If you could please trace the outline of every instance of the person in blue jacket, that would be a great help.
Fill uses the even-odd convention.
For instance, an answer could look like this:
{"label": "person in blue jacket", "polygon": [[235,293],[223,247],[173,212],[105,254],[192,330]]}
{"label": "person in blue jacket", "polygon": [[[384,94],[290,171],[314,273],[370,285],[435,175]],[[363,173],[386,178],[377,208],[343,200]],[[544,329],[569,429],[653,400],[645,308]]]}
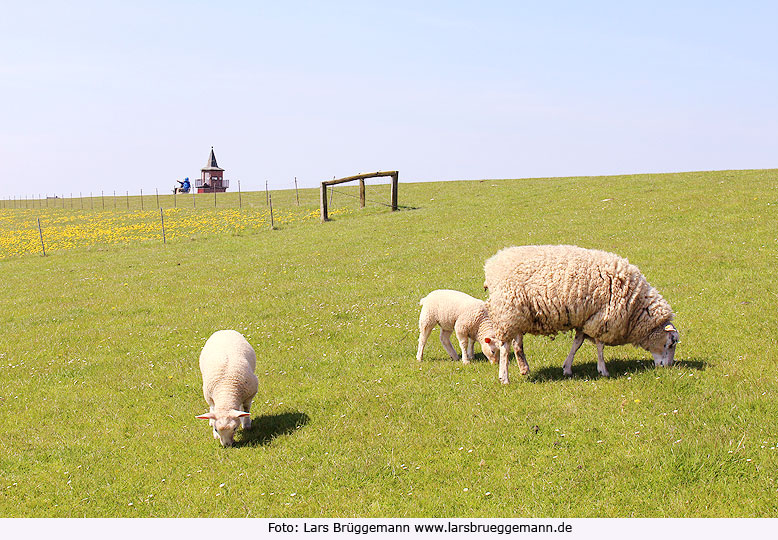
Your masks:
{"label": "person in blue jacket", "polygon": [[183,193],[187,193],[190,191],[191,185],[188,177],[187,177],[182,181],[178,180],[177,182],[182,185],[179,189],[178,187],[178,192]]}

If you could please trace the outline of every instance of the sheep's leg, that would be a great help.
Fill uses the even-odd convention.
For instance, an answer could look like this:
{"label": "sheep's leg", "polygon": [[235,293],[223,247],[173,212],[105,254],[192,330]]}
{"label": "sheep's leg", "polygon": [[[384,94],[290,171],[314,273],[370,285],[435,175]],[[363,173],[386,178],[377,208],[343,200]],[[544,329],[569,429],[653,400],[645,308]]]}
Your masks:
{"label": "sheep's leg", "polygon": [[468,352],[470,360],[474,359],[474,346],[475,340],[468,338]]}
{"label": "sheep's leg", "polygon": [[443,330],[441,327],[440,340],[443,346],[454,361],[459,361],[460,358],[453,346],[450,340],[450,337],[452,333],[452,330]]}
{"label": "sheep's leg", "polygon": [[503,384],[509,384],[508,369],[509,360],[510,342],[508,341],[502,341],[500,347],[499,370],[498,375],[499,381]]}
{"label": "sheep's leg", "polygon": [[598,371],[602,376],[606,377],[610,376],[608,372],[605,365],[603,352],[605,344],[600,341],[596,341],[597,353],[597,367]]}
{"label": "sheep's leg", "polygon": [[471,348],[469,344],[469,338],[465,336],[460,338],[459,334],[457,337],[459,342],[462,355],[462,360],[463,364],[470,364],[472,360],[473,356],[471,352]]}
{"label": "sheep's leg", "polygon": [[527,375],[530,370],[523,348],[523,335],[519,334],[512,342],[517,364],[521,375]]}
{"label": "sheep's leg", "polygon": [[573,359],[577,351],[585,340],[585,334],[580,330],[576,330],[575,336],[573,342],[572,347],[563,365],[563,374],[566,376],[572,376],[572,365]]}
{"label": "sheep's leg", "polygon": [[417,361],[421,362],[424,348],[425,348],[426,342],[434,327],[434,325],[429,325],[425,326],[420,326],[420,330],[418,346],[417,353]]}
{"label": "sheep's leg", "polygon": [[470,364],[474,357],[473,351],[474,349],[474,345],[472,340],[466,334],[461,332],[455,328],[455,330],[462,354],[462,360],[463,364]]}
{"label": "sheep's leg", "polygon": [[[242,428],[247,430],[250,429],[252,424],[250,415],[245,417],[241,417],[241,424]],[[243,410],[246,412],[250,412],[252,402],[252,398],[243,403]]]}

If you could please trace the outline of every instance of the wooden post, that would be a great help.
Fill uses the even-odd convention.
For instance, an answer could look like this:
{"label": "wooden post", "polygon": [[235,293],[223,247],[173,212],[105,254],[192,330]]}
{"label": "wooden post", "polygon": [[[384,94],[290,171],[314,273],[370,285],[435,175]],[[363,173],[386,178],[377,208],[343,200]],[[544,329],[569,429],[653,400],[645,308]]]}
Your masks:
{"label": "wooden post", "polygon": [[174,208],[176,208],[177,204],[176,192],[174,189]]}
{"label": "wooden post", "polygon": [[327,186],[326,182],[322,182],[320,190],[320,209],[321,221],[324,222],[328,221],[327,204]]}
{"label": "wooden post", "polygon": [[269,196],[268,201],[269,201],[270,213],[270,218],[271,222],[270,225],[270,229],[273,230],[274,228],[274,219],[272,201],[272,196]]}
{"label": "wooden post", "polygon": [[398,208],[398,182],[399,172],[395,172],[395,173],[391,175],[392,180],[391,185],[391,207],[392,211],[396,211]]}
{"label": "wooden post", "polygon": [[143,199],[143,193],[141,188],[140,190],[140,194],[141,210],[145,209],[144,208]]}
{"label": "wooden post", "polygon": [[93,195],[91,191],[90,193],[90,209],[94,209],[93,199]]}
{"label": "wooden post", "polygon": [[237,181],[238,185],[239,204],[239,209],[242,209],[242,200],[241,193],[240,180]]}
{"label": "wooden post", "polygon": [[101,197],[102,207],[103,211],[105,209],[104,192],[105,191],[101,190]]}
{"label": "wooden post", "polygon": [[40,218],[37,218],[37,222],[39,230],[39,234],[42,248],[43,256],[45,256],[46,255],[45,250],[45,246],[43,241],[41,224],[40,223]]}
{"label": "wooden post", "polygon": [[359,179],[359,192],[360,204],[360,208],[364,208],[365,206],[365,183],[364,179]]}
{"label": "wooden post", "polygon": [[298,207],[299,205],[299,196],[298,185],[296,176],[295,175],[294,179],[296,195],[296,203]]}
{"label": "wooden post", "polygon": [[159,209],[160,207],[159,201],[158,188],[155,188],[156,200],[156,202]]}
{"label": "wooden post", "polygon": [[127,209],[129,209],[129,195],[127,190],[126,192],[126,201]]}
{"label": "wooden post", "polygon": [[161,225],[163,241],[163,244],[166,244],[166,239],[164,221],[164,217],[162,208],[160,208]]}
{"label": "wooden post", "polygon": [[269,205],[269,194],[268,187],[268,183],[266,180],[266,205]]}

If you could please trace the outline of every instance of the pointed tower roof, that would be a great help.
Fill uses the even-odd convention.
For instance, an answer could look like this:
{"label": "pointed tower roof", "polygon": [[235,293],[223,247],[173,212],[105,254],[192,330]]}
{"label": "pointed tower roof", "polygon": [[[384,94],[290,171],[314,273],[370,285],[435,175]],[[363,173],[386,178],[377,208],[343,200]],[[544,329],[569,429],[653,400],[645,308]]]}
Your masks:
{"label": "pointed tower roof", "polygon": [[201,169],[203,171],[224,171],[224,169],[220,168],[217,163],[214,152],[213,147],[211,147],[210,153],[207,161],[206,166]]}

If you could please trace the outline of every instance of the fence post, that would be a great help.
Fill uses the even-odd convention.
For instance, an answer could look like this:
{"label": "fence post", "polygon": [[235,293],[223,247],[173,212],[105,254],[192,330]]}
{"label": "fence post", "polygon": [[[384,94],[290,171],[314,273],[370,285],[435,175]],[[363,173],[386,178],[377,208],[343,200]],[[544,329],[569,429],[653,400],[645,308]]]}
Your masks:
{"label": "fence post", "polygon": [[40,218],[37,218],[37,222],[39,230],[39,233],[42,249],[43,254],[44,258],[46,254],[45,251],[45,246],[43,241],[41,224],[40,222]]}
{"label": "fence post", "polygon": [[270,216],[271,220],[270,229],[273,230],[274,228],[274,219],[272,201],[272,196],[269,195],[268,202],[269,202],[270,212]]}
{"label": "fence post", "polygon": [[320,189],[320,207],[321,221],[324,222],[328,221],[327,196],[327,190],[326,183],[322,181]]}
{"label": "fence post", "polygon": [[160,209],[161,225],[163,241],[163,244],[166,244],[166,239],[165,230],[164,219],[163,210],[161,207]]}
{"label": "fence post", "polygon": [[90,193],[90,209],[94,209],[93,199],[93,195],[91,191]]}
{"label": "fence post", "polygon": [[298,185],[296,176],[295,175],[294,179],[296,195],[296,203],[298,207],[299,205],[299,196]]}
{"label": "fence post", "polygon": [[391,187],[391,207],[392,211],[396,211],[398,208],[398,182],[399,172],[395,172],[395,174],[391,175],[392,180]]}
{"label": "fence post", "polygon": [[239,209],[242,209],[242,200],[241,193],[240,180],[237,181],[238,185],[239,204]]}
{"label": "fence post", "polygon": [[360,204],[360,208],[364,208],[365,206],[365,180],[360,178],[359,183],[359,192]]}
{"label": "fence post", "polygon": [[127,190],[126,192],[126,201],[127,209],[129,209],[129,195]]}
{"label": "fence post", "polygon": [[155,188],[156,198],[156,202],[159,209],[160,207],[159,201],[158,188]]}
{"label": "fence post", "polygon": [[105,207],[104,194],[104,190],[101,190],[101,198],[102,208],[104,211]]}
{"label": "fence post", "polygon": [[141,188],[140,190],[140,194],[141,210],[144,210],[143,197],[143,193]]}

